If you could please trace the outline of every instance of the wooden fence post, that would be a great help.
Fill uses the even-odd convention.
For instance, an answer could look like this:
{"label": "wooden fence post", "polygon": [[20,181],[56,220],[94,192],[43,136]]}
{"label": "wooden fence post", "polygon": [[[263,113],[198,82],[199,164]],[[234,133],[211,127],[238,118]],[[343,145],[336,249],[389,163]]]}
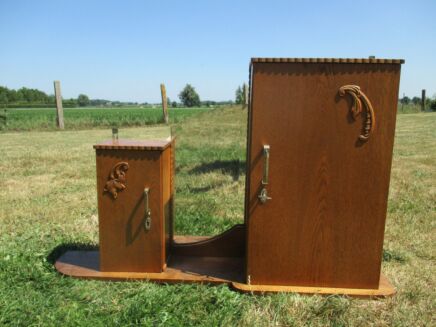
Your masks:
{"label": "wooden fence post", "polygon": [[61,94],[60,81],[54,81],[54,87],[56,103],[56,112],[57,114],[56,119],[57,127],[61,129],[64,129],[64,120],[63,113],[62,98]]}
{"label": "wooden fence post", "polygon": [[162,104],[163,113],[164,121],[167,125],[168,123],[168,114],[167,103],[167,99],[165,85],[163,84],[160,85],[161,90]]}
{"label": "wooden fence post", "polygon": [[426,90],[424,89],[422,89],[421,105],[421,110],[424,111],[425,111],[426,94]]}

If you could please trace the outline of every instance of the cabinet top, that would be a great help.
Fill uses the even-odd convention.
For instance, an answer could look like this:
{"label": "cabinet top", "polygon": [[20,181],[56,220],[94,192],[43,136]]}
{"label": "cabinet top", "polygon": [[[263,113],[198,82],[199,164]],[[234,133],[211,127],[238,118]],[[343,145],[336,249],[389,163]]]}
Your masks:
{"label": "cabinet top", "polygon": [[340,63],[363,64],[401,64],[405,63],[405,59],[389,59],[367,58],[252,58],[250,63]]}
{"label": "cabinet top", "polygon": [[105,149],[109,150],[113,149],[122,150],[156,150],[161,151],[165,149],[170,146],[172,140],[169,139],[165,140],[128,140],[124,139],[114,140],[110,139],[94,145],[94,149]]}

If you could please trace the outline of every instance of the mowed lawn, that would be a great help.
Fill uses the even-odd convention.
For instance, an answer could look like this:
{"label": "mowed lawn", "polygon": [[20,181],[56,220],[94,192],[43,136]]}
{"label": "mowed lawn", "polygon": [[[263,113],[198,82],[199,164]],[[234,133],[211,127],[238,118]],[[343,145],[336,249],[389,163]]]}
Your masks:
{"label": "mowed lawn", "polygon": [[[435,275],[436,113],[406,114],[398,116],[382,270],[398,289],[397,296],[385,299],[355,299],[339,296],[302,296],[295,294],[281,294],[258,296],[237,293],[224,286],[191,285],[187,284],[161,285],[145,282],[109,282],[80,280],[58,275],[52,263],[65,247],[87,248],[98,243],[98,224],[96,199],[94,143],[110,137],[110,129],[81,130],[77,131],[9,132],[0,135],[0,325],[82,326],[147,325],[181,326],[288,325],[327,326],[365,326],[369,325],[422,326],[435,325]],[[243,221],[243,212],[246,130],[246,109],[218,109],[192,116],[175,125],[177,137],[176,214],[176,232],[186,234],[213,235]],[[140,138],[165,136],[169,129],[153,126],[120,129],[120,137]]]}

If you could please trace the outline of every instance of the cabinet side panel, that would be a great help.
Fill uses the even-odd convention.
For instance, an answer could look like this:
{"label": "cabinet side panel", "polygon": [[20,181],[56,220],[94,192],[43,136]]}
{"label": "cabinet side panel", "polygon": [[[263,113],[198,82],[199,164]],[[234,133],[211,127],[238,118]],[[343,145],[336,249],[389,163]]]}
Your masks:
{"label": "cabinet side panel", "polygon": [[171,229],[172,207],[172,188],[171,177],[172,168],[171,161],[172,151],[172,147],[168,147],[162,154],[162,183],[163,217],[163,221],[162,228],[163,226],[162,245],[164,252],[162,258],[163,261],[162,264],[164,266],[169,255],[170,251]]}
{"label": "cabinet side panel", "polygon": [[[161,151],[115,150],[97,150],[97,180],[99,215],[100,247],[100,269],[103,271],[162,272],[162,225],[161,218],[163,214],[161,206],[162,201],[161,190],[160,159]],[[119,191],[116,199],[104,189],[113,168],[118,162],[125,162],[130,166],[126,172],[126,189]],[[149,197],[149,205],[152,220],[151,228],[148,232],[144,227],[145,211],[144,190],[147,186],[150,190]]]}
{"label": "cabinet side panel", "polygon": [[[256,63],[253,68],[253,89],[250,128],[251,134],[248,197],[247,201],[248,229],[247,273],[253,284],[295,285],[361,288],[374,288],[378,286],[380,270],[398,96],[400,65],[396,64]],[[358,138],[364,128],[366,109],[354,119],[351,115],[352,99],[349,95],[341,97],[338,92],[341,85],[359,85],[371,101],[375,112],[376,125],[368,141],[360,142]],[[263,170],[262,148],[264,144],[270,145],[268,194],[272,199],[262,205],[258,199]]]}

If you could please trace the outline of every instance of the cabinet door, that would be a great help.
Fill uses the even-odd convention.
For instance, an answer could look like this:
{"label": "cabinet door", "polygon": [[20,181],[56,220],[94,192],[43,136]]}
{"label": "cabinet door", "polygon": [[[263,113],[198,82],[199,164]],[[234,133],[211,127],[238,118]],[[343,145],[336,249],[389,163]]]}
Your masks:
{"label": "cabinet door", "polygon": [[[400,71],[400,64],[254,63],[252,67],[252,94],[249,121],[246,221],[248,227],[247,262],[248,281],[252,284],[323,286],[340,287],[377,288],[379,280],[394,134]],[[368,117],[369,109],[363,97],[354,98],[351,89],[341,93],[340,88],[347,85],[358,86],[370,102],[374,111],[374,117]],[[354,100],[361,103],[362,113],[354,118],[351,111]],[[262,184],[266,163],[269,167],[267,184]],[[267,194],[264,204],[259,197],[264,188]],[[269,160],[265,156],[264,145],[269,145]],[[370,135],[367,140],[359,140],[359,135]]]}
{"label": "cabinet door", "polygon": [[[97,179],[99,222],[100,252],[100,267],[101,271],[162,272],[164,260],[162,205],[161,160],[161,151],[121,150],[97,150]],[[113,168],[122,163],[128,163],[128,168],[125,172],[125,189],[118,192],[116,198],[105,189],[107,183],[111,178]],[[148,199],[148,204],[150,211],[151,224],[148,231],[144,224],[147,217],[145,188],[149,188]]]}

